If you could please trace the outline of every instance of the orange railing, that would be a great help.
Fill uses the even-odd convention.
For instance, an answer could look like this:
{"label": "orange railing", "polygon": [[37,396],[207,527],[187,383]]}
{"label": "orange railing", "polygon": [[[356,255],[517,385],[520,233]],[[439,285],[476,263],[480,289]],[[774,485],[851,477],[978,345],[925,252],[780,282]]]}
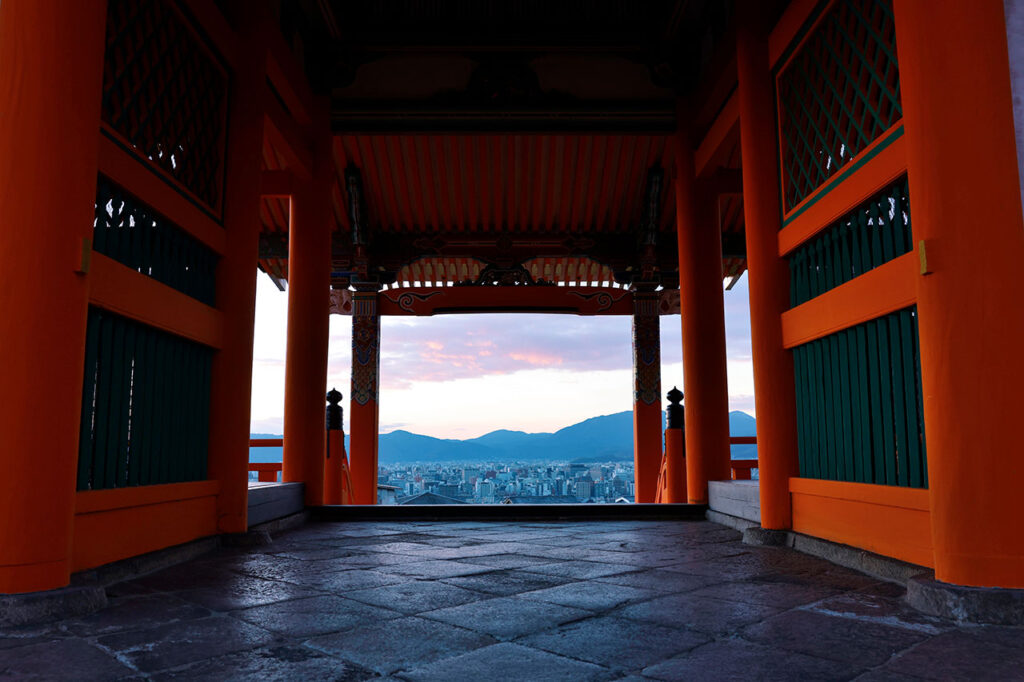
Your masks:
{"label": "orange railing", "polygon": [[758,459],[751,460],[741,459],[734,459],[730,461],[733,480],[751,480],[751,471],[758,468]]}
{"label": "orange railing", "polygon": [[[278,473],[282,471],[283,463],[261,463],[249,462],[248,467],[248,472],[258,472],[258,481],[263,482],[277,482],[278,478]],[[249,439],[249,447],[283,447],[283,438],[275,439]]]}
{"label": "orange railing", "polygon": [[[730,462],[733,480],[751,480],[751,471],[758,468],[758,460],[736,459],[732,459]],[[755,435],[748,437],[730,437],[730,445],[749,444],[757,445],[757,439]]]}
{"label": "orange railing", "polygon": [[[751,480],[751,471],[758,468],[758,459],[731,459],[730,464],[732,480]],[[664,451],[660,467],[655,500],[656,504],[662,502],[666,494],[668,467],[668,452]],[[757,444],[756,436],[749,437],[730,437],[730,445],[749,444]]]}
{"label": "orange railing", "polygon": [[667,450],[663,452],[656,490],[655,503],[662,503],[667,491],[668,454]]}

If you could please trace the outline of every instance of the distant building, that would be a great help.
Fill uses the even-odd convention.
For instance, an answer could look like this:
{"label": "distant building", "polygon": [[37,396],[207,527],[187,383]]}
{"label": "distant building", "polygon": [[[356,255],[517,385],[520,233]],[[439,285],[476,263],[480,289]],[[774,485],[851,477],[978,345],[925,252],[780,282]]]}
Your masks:
{"label": "distant building", "polygon": [[378,494],[378,499],[377,503],[381,505],[397,505],[398,491],[401,489],[396,486],[378,484],[377,488]]}
{"label": "distant building", "polygon": [[454,498],[460,494],[460,486],[457,484],[442,484],[437,486],[436,494],[446,497]]}
{"label": "distant building", "polygon": [[463,501],[431,492],[425,492],[409,497],[403,498],[397,502],[401,505],[434,505],[457,504],[467,504]]}
{"label": "distant building", "polygon": [[576,483],[576,498],[582,500],[590,498],[593,494],[593,482],[586,480],[581,480]]}

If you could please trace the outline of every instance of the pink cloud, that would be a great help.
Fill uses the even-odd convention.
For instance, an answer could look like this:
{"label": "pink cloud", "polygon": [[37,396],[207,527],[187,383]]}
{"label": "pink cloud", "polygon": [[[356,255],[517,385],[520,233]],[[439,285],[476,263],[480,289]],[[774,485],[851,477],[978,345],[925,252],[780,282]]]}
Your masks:
{"label": "pink cloud", "polygon": [[532,352],[527,353],[511,353],[507,356],[513,360],[524,363],[528,365],[542,367],[561,366],[563,363],[563,358],[559,356]]}
{"label": "pink cloud", "polygon": [[[418,381],[444,381],[514,373],[542,368],[581,372],[630,369],[632,365],[630,317],[581,317],[569,315],[472,314],[468,315],[443,315],[427,318],[383,318],[381,334],[381,385],[390,388],[404,387]],[[745,276],[732,292],[725,292],[728,355],[732,359],[749,358],[750,348]],[[680,363],[681,359],[680,321],[678,316],[661,317],[662,364]],[[331,336],[331,375],[349,375],[351,361],[349,336],[346,329]]]}

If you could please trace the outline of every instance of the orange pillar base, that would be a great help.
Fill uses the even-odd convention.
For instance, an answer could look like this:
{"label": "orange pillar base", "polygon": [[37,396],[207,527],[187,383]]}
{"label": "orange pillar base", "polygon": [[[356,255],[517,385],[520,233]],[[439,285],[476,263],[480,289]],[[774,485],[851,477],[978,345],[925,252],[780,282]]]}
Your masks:
{"label": "orange pillar base", "polygon": [[350,408],[351,425],[350,430],[350,468],[353,490],[353,504],[364,504],[377,504],[378,461],[378,403],[374,400],[361,405],[353,402]]}
{"label": "orange pillar base", "polygon": [[670,503],[687,503],[687,459],[684,455],[684,433],[682,429],[668,428],[665,432],[666,474],[666,483],[664,501]]}

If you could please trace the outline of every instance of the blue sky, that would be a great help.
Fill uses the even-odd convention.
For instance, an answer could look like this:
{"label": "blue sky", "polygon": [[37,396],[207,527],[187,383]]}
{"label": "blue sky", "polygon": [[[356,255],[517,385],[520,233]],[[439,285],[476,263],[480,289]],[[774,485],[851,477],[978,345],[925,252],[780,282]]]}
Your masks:
{"label": "blue sky", "polygon": [[[380,414],[381,433],[401,429],[443,438],[470,438],[501,428],[533,432],[552,431],[594,416],[629,410],[632,406],[631,334],[629,316],[585,317],[566,315],[482,314],[427,317],[385,317],[382,321],[381,393]],[[253,376],[252,432],[281,433],[282,427],[287,294],[279,292],[263,274],[258,280]],[[725,292],[730,409],[754,413],[746,275],[732,290]],[[328,384],[345,393],[346,420],[350,370],[351,317],[331,316]],[[663,390],[682,385],[680,316],[661,316]]]}

